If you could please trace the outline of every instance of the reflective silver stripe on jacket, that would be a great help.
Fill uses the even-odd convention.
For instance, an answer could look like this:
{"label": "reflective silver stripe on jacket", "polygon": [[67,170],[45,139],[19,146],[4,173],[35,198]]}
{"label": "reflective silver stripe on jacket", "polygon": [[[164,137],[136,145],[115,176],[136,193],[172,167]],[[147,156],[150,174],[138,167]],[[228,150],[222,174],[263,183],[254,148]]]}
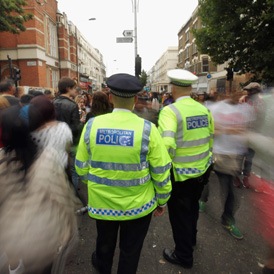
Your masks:
{"label": "reflective silver stripe on jacket", "polygon": [[86,175],[79,176],[82,181],[87,180],[88,180],[88,174],[84,174]]}
{"label": "reflective silver stripe on jacket", "polygon": [[171,163],[168,163],[167,165],[159,167],[154,167],[150,166],[150,171],[156,174],[160,174],[164,173],[171,168]]}
{"label": "reflective silver stripe on jacket", "polygon": [[119,180],[116,179],[114,180],[103,177],[99,177],[95,175],[91,174],[88,175],[88,180],[95,183],[109,186],[116,187],[128,187],[141,185],[146,183],[151,179],[151,175],[149,173],[147,176],[137,179]]}
{"label": "reflective silver stripe on jacket", "polygon": [[209,150],[203,153],[191,156],[183,156],[179,157],[181,156],[174,157],[173,162],[178,162],[182,163],[191,162],[195,162],[203,159],[207,157],[208,155],[209,157]]}
{"label": "reflective silver stripe on jacket", "polygon": [[210,137],[206,137],[206,138],[196,140],[188,141],[177,140],[177,145],[180,147],[195,147],[201,145],[207,144],[210,140],[211,139]]}
{"label": "reflective silver stripe on jacket", "polygon": [[142,140],[140,156],[140,161],[141,163],[146,161],[147,154],[149,149],[149,143],[150,139],[149,138],[151,130],[151,122],[145,120],[144,122],[144,126],[142,136]]}
{"label": "reflective silver stripe on jacket", "polygon": [[90,134],[93,122],[94,122],[95,117],[90,119],[89,119],[87,124],[86,129],[84,136],[84,142],[86,143],[87,147],[88,153],[90,153]]}
{"label": "reflective silver stripe on jacket", "polygon": [[138,164],[133,164],[115,163],[107,162],[91,161],[90,164],[91,167],[96,168],[100,168],[104,170],[110,170],[129,171],[140,171],[145,169],[149,167],[149,161]]}
{"label": "reflective silver stripe on jacket", "polygon": [[85,168],[89,167],[89,161],[82,162],[82,161],[75,159],[75,165],[79,168]]}
{"label": "reflective silver stripe on jacket", "polygon": [[158,187],[162,187],[166,185],[169,181],[170,180],[170,176],[169,174],[168,178],[167,178],[163,181],[160,182],[153,179],[152,180],[155,186]]}
{"label": "reflective silver stripe on jacket", "polygon": [[157,193],[156,191],[156,198],[159,199],[165,199],[169,197],[171,193],[171,192],[163,194]]}
{"label": "reflective silver stripe on jacket", "polygon": [[161,137],[168,137],[175,138],[176,134],[175,132],[171,131],[164,131],[161,133]]}
{"label": "reflective silver stripe on jacket", "polygon": [[156,202],[156,198],[154,197],[151,201],[142,206],[138,208],[128,210],[122,211],[124,210],[106,209],[97,208],[91,207],[89,205],[88,209],[91,214],[105,216],[113,216],[117,217],[124,216],[134,216],[139,215],[148,210],[154,206]]}

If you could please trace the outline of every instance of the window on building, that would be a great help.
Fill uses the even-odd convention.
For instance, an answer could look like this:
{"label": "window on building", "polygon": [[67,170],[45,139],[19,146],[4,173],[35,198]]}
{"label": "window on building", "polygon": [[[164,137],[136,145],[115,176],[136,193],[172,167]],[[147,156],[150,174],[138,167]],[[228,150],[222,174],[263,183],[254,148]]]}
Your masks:
{"label": "window on building", "polygon": [[183,36],[180,36],[179,41],[179,48],[182,48],[183,42]]}
{"label": "window on building", "polygon": [[208,72],[209,70],[209,62],[208,57],[203,57],[202,60],[202,72]]}
{"label": "window on building", "polygon": [[189,41],[189,29],[186,33],[186,42]]}
{"label": "window on building", "polygon": [[185,59],[188,59],[189,57],[189,47],[187,47],[185,51]]}
{"label": "window on building", "polygon": [[179,53],[179,63],[182,63],[182,53],[183,52]]}
{"label": "window on building", "polygon": [[52,70],[51,73],[52,88],[54,89],[58,88],[58,71],[56,70]]}
{"label": "window on building", "polygon": [[47,21],[50,23],[48,23],[49,39],[48,38],[49,44],[49,55],[54,56],[52,57],[57,57],[57,40],[56,27],[51,21]]}
{"label": "window on building", "polygon": [[193,43],[192,46],[192,54],[196,54],[197,52],[197,47],[196,43]]}

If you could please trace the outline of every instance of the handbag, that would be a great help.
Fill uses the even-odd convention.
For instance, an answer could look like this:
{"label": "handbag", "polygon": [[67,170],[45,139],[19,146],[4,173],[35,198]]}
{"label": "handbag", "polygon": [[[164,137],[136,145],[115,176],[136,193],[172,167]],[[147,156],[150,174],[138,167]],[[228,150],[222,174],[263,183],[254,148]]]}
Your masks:
{"label": "handbag", "polygon": [[242,169],[243,157],[242,155],[230,155],[218,154],[214,153],[213,156],[213,161],[214,165],[213,167],[214,171],[229,175],[235,176],[240,173],[241,169]]}

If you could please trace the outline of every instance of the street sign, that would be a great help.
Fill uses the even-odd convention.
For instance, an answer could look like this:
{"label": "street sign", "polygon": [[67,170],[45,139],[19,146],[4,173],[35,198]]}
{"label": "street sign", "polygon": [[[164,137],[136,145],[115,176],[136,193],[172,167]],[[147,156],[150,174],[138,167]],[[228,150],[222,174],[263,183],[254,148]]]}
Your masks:
{"label": "street sign", "polygon": [[117,43],[132,43],[133,42],[133,38],[131,37],[117,37],[116,40]]}
{"label": "street sign", "polygon": [[124,30],[123,35],[123,36],[128,37],[133,37],[133,30]]}

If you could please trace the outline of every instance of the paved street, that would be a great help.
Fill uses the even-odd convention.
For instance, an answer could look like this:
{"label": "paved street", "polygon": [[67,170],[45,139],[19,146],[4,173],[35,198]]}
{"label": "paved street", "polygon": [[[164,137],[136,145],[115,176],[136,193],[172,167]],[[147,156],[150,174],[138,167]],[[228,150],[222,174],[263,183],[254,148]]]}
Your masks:
{"label": "paved street", "polygon": [[[241,200],[240,208],[236,213],[237,226],[244,235],[244,240],[236,240],[223,228],[220,222],[220,217],[222,213],[222,209],[219,194],[219,185],[215,174],[212,174],[210,181],[210,196],[206,206],[205,212],[200,214],[198,226],[198,231],[197,245],[194,252],[194,267],[190,270],[186,270],[179,266],[172,265],[164,260],[162,256],[162,252],[165,247],[173,248],[174,246],[167,210],[164,216],[160,217],[153,217],[148,234],[146,238],[140,258],[138,272],[139,274],[170,273],[209,273],[254,274],[261,273],[261,269],[260,264],[263,264],[267,254],[267,246],[262,237],[255,232],[255,224],[252,212],[252,208],[251,195],[261,195],[248,189],[235,189]],[[82,274],[97,273],[91,264],[90,258],[92,253],[95,249],[96,235],[95,221],[86,214],[79,217],[80,241],[78,247],[74,254],[67,264],[65,274]],[[118,247],[115,255],[113,269],[114,274],[117,270],[117,264],[119,252]],[[80,194],[86,197],[86,187],[82,183]]]}

